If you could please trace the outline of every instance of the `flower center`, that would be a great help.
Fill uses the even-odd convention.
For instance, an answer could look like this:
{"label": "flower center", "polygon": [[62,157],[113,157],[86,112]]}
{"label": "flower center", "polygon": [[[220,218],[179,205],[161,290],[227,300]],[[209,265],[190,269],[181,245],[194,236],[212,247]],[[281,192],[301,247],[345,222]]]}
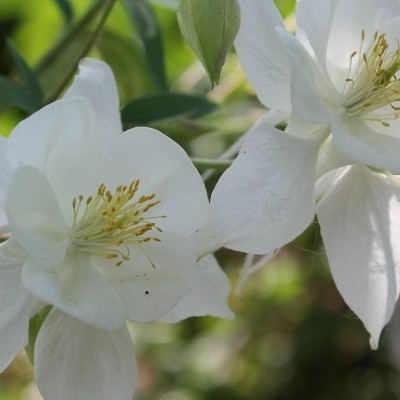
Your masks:
{"label": "flower center", "polygon": [[391,126],[389,121],[399,118],[400,114],[400,82],[397,78],[396,74],[400,68],[400,52],[399,45],[395,51],[389,51],[389,46],[384,34],[375,33],[373,42],[366,48],[365,39],[365,33],[362,29],[361,38],[361,43],[359,51],[354,51],[350,57],[350,63],[346,81],[348,84],[345,91],[345,99],[344,106],[348,115],[361,117],[367,120],[379,121],[384,126]]}
{"label": "flower center", "polygon": [[72,200],[73,211],[72,243],[78,251],[85,252],[90,254],[103,256],[109,259],[116,259],[116,266],[120,266],[125,260],[129,260],[129,249],[127,245],[131,244],[138,245],[151,240],[160,241],[158,237],[149,236],[151,230],[162,231],[150,220],[166,216],[153,216],[145,217],[146,212],[161,202],[153,201],[156,194],[144,195],[134,201],[139,185],[139,180],[135,180],[128,186],[118,186],[112,194],[103,183],[99,185],[96,195],[85,198],[82,194]]}

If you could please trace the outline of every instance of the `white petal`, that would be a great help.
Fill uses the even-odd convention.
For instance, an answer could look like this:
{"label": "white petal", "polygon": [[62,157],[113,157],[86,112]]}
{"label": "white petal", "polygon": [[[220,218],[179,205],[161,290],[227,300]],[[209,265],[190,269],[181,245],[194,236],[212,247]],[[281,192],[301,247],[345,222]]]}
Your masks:
{"label": "white petal", "polygon": [[104,144],[93,130],[95,127],[87,124],[83,120],[81,126],[82,130],[76,134],[64,135],[60,136],[51,153],[48,159],[46,171],[46,176],[56,195],[65,219],[68,223],[72,223],[73,218],[72,200],[82,194],[86,198],[97,194],[98,186],[102,183],[100,173],[104,159],[103,148]]}
{"label": "white petal", "polygon": [[199,234],[200,254],[205,255],[222,246],[254,254],[266,254],[289,242],[302,232],[312,220],[314,215],[314,192],[315,166],[318,153],[319,142],[295,137],[274,128],[262,122],[249,134],[237,158],[232,165],[221,177],[212,194],[209,214],[205,225]]}
{"label": "white petal", "polygon": [[328,172],[319,177],[316,182],[315,187],[315,198],[317,202],[321,199],[325,192],[336,185],[337,183],[348,170],[349,170],[350,166],[346,166],[346,167],[335,169]]}
{"label": "white petal", "polygon": [[53,305],[68,314],[84,322],[100,329],[111,331],[118,329],[123,325],[126,319],[125,308],[119,295],[110,283],[98,272],[91,266],[89,256],[69,256],[55,269],[44,269],[28,260],[24,264],[22,272],[22,279],[25,286],[34,294],[46,302]]}
{"label": "white petal", "polygon": [[91,131],[96,124],[95,115],[90,105],[87,100],[80,98],[65,100],[60,100],[50,104],[19,123],[11,133],[9,139],[8,159],[13,169],[21,165],[32,165],[38,167],[42,172],[46,171],[48,158],[54,146],[61,136],[72,137],[84,135]]}
{"label": "white petal", "polygon": [[337,149],[331,135],[330,135],[326,141],[323,144],[320,149],[317,162],[316,177],[317,179],[324,174],[337,168],[352,164],[354,163],[354,160],[348,157]]}
{"label": "white petal", "polygon": [[[387,169],[396,174],[400,174],[400,137],[391,136],[390,134],[385,134],[385,128],[380,125],[376,124],[377,129],[375,131],[371,126],[366,124],[361,120],[357,118],[351,118],[344,115],[336,115],[332,121],[332,135],[336,147],[348,157],[368,165],[383,169]],[[400,124],[394,121],[393,125],[400,129]]]}
{"label": "white petal", "polygon": [[209,255],[201,259],[197,268],[197,272],[194,284],[194,288],[187,294],[183,298],[176,306],[161,318],[160,317],[159,322],[174,323],[189,317],[210,316],[231,319],[234,315],[228,306],[227,301],[231,288],[229,280],[222,270],[213,256]]}
{"label": "white petal", "polygon": [[[388,44],[388,54],[389,54],[398,50],[398,40],[400,36],[400,18],[398,12],[396,18],[392,18],[396,15],[393,15],[389,21],[385,21],[382,26],[379,27],[379,32],[385,33],[385,38]],[[399,4],[400,6],[400,1]]]}
{"label": "white petal", "polygon": [[3,371],[16,355],[18,351],[26,345],[28,341],[28,329],[30,314],[33,303],[33,297],[22,284],[21,277],[21,269],[25,259],[9,254],[8,249],[11,243],[6,243],[0,247],[0,346],[0,371]]}
{"label": "white petal", "polygon": [[104,162],[104,182],[113,187],[121,184],[128,185],[135,179],[140,179],[138,196],[152,194],[156,195],[155,200],[161,200],[161,203],[147,212],[146,217],[154,215],[165,215],[167,216],[156,220],[157,226],[166,231],[171,231],[183,234],[191,234],[202,224],[208,209],[208,200],[204,184],[198,172],[187,155],[179,145],[158,131],[148,128],[140,127],[129,130],[115,140],[112,144]]}
{"label": "white petal", "polygon": [[400,249],[399,245],[400,235],[400,186],[390,178],[371,172],[364,166],[352,166],[336,185],[329,190],[318,204],[317,212],[332,273],[336,284],[345,301],[362,321],[371,335],[373,342],[377,344],[382,329],[391,317],[399,294],[400,282]]}
{"label": "white petal", "polygon": [[350,1],[346,0],[336,1],[335,7],[335,11],[331,26],[327,49],[327,54],[329,73],[335,83],[338,90],[341,91],[343,87],[346,83],[345,80],[347,76],[349,64],[351,60],[351,54],[355,51],[359,51],[361,43],[361,35],[363,30],[365,34],[366,47],[373,40],[373,36],[377,28],[374,23],[375,15],[375,10],[371,1],[357,0]]}
{"label": "white petal", "polygon": [[13,173],[11,177],[6,199],[6,210],[13,237],[33,261],[42,267],[53,267],[59,263],[64,256],[69,245],[69,240],[67,236],[69,231],[64,221],[53,191],[46,179],[43,175],[37,168],[29,166],[21,166]]}
{"label": "white petal", "polygon": [[[395,18],[400,15],[400,2],[397,0],[371,0],[374,7],[374,17],[375,25],[380,33],[386,31],[381,29],[382,24],[383,24],[390,19]],[[358,1],[364,1],[360,0]]]}
{"label": "white petal", "polygon": [[277,28],[284,45],[291,64],[291,97],[293,112],[308,122],[320,124],[330,122],[330,113],[326,106],[321,98],[320,93],[326,93],[329,97],[334,99],[335,94],[335,90],[331,85],[327,76],[325,76],[321,66],[317,65],[317,60],[312,58],[296,38],[285,30]]}
{"label": "white petal", "polygon": [[287,111],[291,111],[289,82],[290,80],[290,65],[279,37],[275,31],[275,27],[279,26],[283,27],[282,19],[272,0],[240,0],[241,12],[241,26],[235,42],[235,47],[242,65],[261,102],[269,108],[280,109]]}
{"label": "white petal", "polygon": [[92,58],[84,58],[79,65],[79,72],[72,84],[65,94],[63,98],[82,97],[88,100],[91,104],[96,112],[99,123],[99,133],[108,136],[114,136],[122,133],[122,127],[120,117],[118,92],[114,76],[112,70],[105,62]]}
{"label": "white petal", "polygon": [[140,246],[143,251],[137,251],[130,256],[131,260],[125,262],[118,268],[114,266],[110,268],[110,265],[103,267],[103,273],[108,274],[108,278],[117,290],[124,302],[130,320],[138,322],[147,322],[156,320],[174,307],[193,287],[196,270],[196,248],[193,240],[178,235],[164,232],[161,236],[161,242],[151,241]]}
{"label": "white petal", "polygon": [[39,390],[45,399],[58,400],[74,399],[119,400],[132,400],[137,371],[132,341],[126,326],[116,332],[107,332],[93,328],[54,309],[50,313],[41,327],[35,346],[35,374]]}
{"label": "white petal", "polygon": [[326,57],[327,43],[329,35],[335,6],[335,2],[332,0],[327,0],[323,1],[319,0],[303,0],[298,3],[296,14],[297,20],[297,36],[300,37],[304,34],[322,65],[326,66]]}

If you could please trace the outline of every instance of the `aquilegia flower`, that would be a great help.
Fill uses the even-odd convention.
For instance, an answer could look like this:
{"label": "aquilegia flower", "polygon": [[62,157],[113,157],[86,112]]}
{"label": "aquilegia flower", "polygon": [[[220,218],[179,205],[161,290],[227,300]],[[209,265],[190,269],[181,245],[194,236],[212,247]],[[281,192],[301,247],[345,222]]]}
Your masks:
{"label": "aquilegia flower", "polygon": [[[228,317],[232,315],[225,303],[229,288],[225,277],[212,257],[208,256],[202,266],[198,264],[194,234],[204,220],[208,206],[207,195],[201,178],[188,157],[177,144],[159,132],[148,128],[134,128],[122,134],[116,87],[111,70],[101,61],[86,58],[80,67],[80,73],[62,99],[47,106],[19,124],[7,139],[0,139],[1,187],[0,201],[6,212],[0,212],[3,231],[11,232],[11,237],[0,249],[1,304],[0,309],[0,366],[2,371],[27,341],[29,319],[46,305],[53,306],[40,330],[35,347],[35,372],[39,389],[45,398],[58,399],[74,398],[131,399],[136,375],[132,344],[125,321],[147,322],[163,318],[167,321],[176,321],[191,315],[213,314]],[[199,298],[198,291],[209,297],[205,303],[196,305],[190,299]],[[211,289],[206,285],[211,278]]]}
{"label": "aquilegia flower", "polygon": [[203,229],[204,237],[201,247],[204,253],[221,246],[256,254],[269,253],[292,240],[306,228],[317,214],[333,277],[346,302],[361,319],[371,335],[371,346],[377,346],[382,328],[391,317],[400,289],[400,188],[398,178],[392,174],[400,173],[400,85],[397,76],[400,66],[400,3],[396,1],[352,0],[300,0],[297,10],[297,36],[284,31],[282,20],[271,0],[249,1],[242,0],[241,5],[242,25],[235,45],[242,64],[260,99],[266,106],[292,113],[285,134],[261,120],[250,132],[237,159],[221,178],[212,195],[210,213]]}

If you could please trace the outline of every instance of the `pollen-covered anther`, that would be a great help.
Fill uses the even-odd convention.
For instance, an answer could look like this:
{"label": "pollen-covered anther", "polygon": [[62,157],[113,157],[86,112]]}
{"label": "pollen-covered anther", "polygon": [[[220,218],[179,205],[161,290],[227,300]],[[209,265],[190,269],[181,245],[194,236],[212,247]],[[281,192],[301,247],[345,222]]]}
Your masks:
{"label": "pollen-covered anther", "polygon": [[368,45],[365,40],[365,31],[362,29],[360,49],[351,53],[347,77],[345,80],[348,84],[345,89],[344,96],[344,106],[348,115],[359,117],[367,120],[380,122],[384,126],[390,126],[390,121],[400,117],[400,82],[396,75],[400,68],[400,53],[399,44],[395,50],[390,50],[385,34],[375,33],[372,42]]}
{"label": "pollen-covered anther", "polygon": [[80,251],[95,255],[103,256],[108,259],[118,259],[116,265],[120,266],[124,261],[129,260],[129,244],[139,245],[152,240],[160,242],[159,237],[146,235],[152,231],[163,232],[157,225],[149,220],[166,217],[163,215],[146,217],[146,213],[161,201],[153,201],[155,194],[143,195],[135,202],[134,198],[139,188],[139,180],[134,180],[129,186],[119,185],[112,193],[103,182],[99,186],[95,196],[88,196],[84,202],[84,195],[80,195],[72,200],[73,212],[73,223],[71,236],[73,245]]}

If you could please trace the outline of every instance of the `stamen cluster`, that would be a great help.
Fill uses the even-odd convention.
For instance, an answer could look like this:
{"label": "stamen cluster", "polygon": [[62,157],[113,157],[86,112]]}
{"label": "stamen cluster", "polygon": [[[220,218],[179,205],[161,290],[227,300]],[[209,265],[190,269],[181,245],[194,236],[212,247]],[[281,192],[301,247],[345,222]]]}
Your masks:
{"label": "stamen cluster", "polygon": [[[348,75],[346,81],[350,84],[345,91],[345,101],[344,105],[347,113],[353,116],[359,116],[364,119],[378,121],[384,126],[391,126],[388,121],[399,118],[400,114],[400,82],[397,77],[396,74],[400,68],[400,50],[398,46],[396,50],[389,52],[389,46],[384,33],[380,35],[377,31],[374,36],[374,40],[365,51],[363,48],[365,44],[365,31],[362,29],[361,38],[361,43],[359,51],[355,51],[351,54]],[[355,59],[358,55],[358,59],[355,68],[353,68]]]}
{"label": "stamen cluster", "polygon": [[137,201],[132,201],[139,188],[139,180],[135,180],[128,186],[118,186],[114,194],[109,191],[104,183],[99,185],[96,196],[88,196],[85,201],[83,194],[75,198],[72,203],[73,209],[72,243],[79,251],[102,256],[111,259],[118,259],[116,266],[120,266],[125,260],[129,260],[129,251],[128,244],[140,244],[151,240],[160,241],[158,237],[146,236],[147,233],[153,230],[161,231],[151,219],[160,218],[165,216],[146,217],[143,215],[161,201],[153,201],[155,194],[143,195]]}

